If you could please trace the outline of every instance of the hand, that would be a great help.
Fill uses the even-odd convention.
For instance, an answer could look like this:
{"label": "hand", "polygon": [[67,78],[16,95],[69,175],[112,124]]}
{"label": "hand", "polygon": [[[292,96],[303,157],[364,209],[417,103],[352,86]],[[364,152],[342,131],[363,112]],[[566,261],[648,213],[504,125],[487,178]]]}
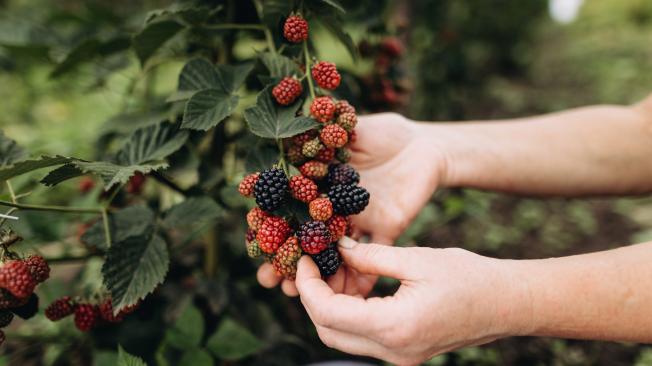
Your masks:
{"label": "hand", "polygon": [[348,353],[370,356],[401,365],[417,364],[436,355],[465,346],[483,344],[504,336],[520,334],[521,317],[526,325],[528,311],[512,311],[528,296],[522,296],[520,285],[502,261],[480,256],[461,249],[401,248],[372,244],[359,244],[345,237],[339,246],[345,263],[361,273],[387,276],[401,280],[401,286],[392,297],[366,299],[337,293],[321,279],[317,268],[310,258],[305,256],[300,260],[296,283],[302,302],[315,325],[321,339],[326,345]]}

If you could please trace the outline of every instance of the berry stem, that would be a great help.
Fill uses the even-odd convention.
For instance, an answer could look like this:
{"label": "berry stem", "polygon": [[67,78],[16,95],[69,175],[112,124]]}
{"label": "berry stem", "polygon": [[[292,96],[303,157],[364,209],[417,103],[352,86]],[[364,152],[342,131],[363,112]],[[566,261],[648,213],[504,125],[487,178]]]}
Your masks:
{"label": "berry stem", "polygon": [[7,180],[6,183],[6,185],[8,189],[11,199],[11,200],[13,203],[17,203],[17,201],[15,193],[11,184],[9,180]]}
{"label": "berry stem", "polygon": [[103,208],[101,212],[102,213],[102,217],[106,243],[108,248],[111,247],[112,242],[109,224],[108,216],[107,212],[107,208]]}
{"label": "berry stem", "polygon": [[281,139],[277,139],[277,143],[279,151],[279,165],[283,170],[288,178],[289,176],[289,172],[287,164],[285,159],[285,155],[283,143]]}
{"label": "berry stem", "polygon": [[[267,26],[261,24],[259,26],[262,30],[264,32],[267,44],[270,51],[276,55],[277,51],[271,31]],[[260,0],[254,0],[254,4],[258,16],[262,23],[263,17],[263,6]]]}
{"label": "berry stem", "polygon": [[316,96],[312,79],[310,75],[311,66],[310,53],[309,53],[307,40],[303,42],[303,51],[305,60],[306,74],[305,74],[307,78],[308,82],[309,89],[311,97],[313,100],[317,97]]}
{"label": "berry stem", "polygon": [[226,23],[222,23],[224,24],[207,25],[203,27],[210,30],[251,30],[266,31],[266,26],[259,24],[248,24]]}
{"label": "berry stem", "polygon": [[102,213],[103,208],[88,208],[74,207],[58,206],[36,205],[22,204],[16,203],[0,200],[0,206],[12,207],[16,209],[21,209],[35,211],[42,211],[63,212],[70,213],[95,214]]}

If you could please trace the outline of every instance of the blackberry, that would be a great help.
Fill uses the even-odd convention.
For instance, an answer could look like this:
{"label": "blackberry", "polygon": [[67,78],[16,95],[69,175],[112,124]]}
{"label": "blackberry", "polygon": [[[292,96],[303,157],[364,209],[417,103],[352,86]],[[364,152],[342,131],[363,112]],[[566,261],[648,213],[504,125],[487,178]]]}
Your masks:
{"label": "blackberry", "polygon": [[28,300],[25,304],[15,308],[12,308],[11,311],[16,315],[23,319],[29,319],[33,317],[38,311],[39,303],[39,299],[36,294],[32,294]]}
{"label": "blackberry", "polygon": [[332,242],[332,237],[327,225],[321,221],[309,221],[303,224],[302,224],[297,234],[302,248],[305,253],[311,254],[315,254],[320,252],[327,248],[328,244]]}
{"label": "blackberry", "polygon": [[261,209],[265,211],[273,211],[277,209],[286,201],[289,191],[288,180],[285,174],[281,169],[275,168],[271,168],[261,173],[254,187],[254,194],[256,202]]}
{"label": "blackberry", "polygon": [[334,275],[342,264],[342,260],[340,254],[337,249],[336,245],[331,245],[326,249],[318,254],[314,254],[311,256],[314,261],[319,269],[320,272],[323,277],[326,277]]}
{"label": "blackberry", "polygon": [[327,180],[330,185],[337,185],[341,184],[346,185],[357,184],[360,180],[360,176],[358,172],[351,166],[347,164],[334,164],[329,167],[329,171],[327,176]]}
{"label": "blackberry", "polygon": [[42,256],[38,255],[32,255],[27,258],[24,261],[28,266],[31,272],[33,278],[39,283],[43,282],[49,278],[50,272],[50,267]]}
{"label": "blackberry", "polygon": [[49,305],[45,310],[45,315],[48,319],[52,321],[56,321],[64,318],[74,313],[74,304],[69,296],[65,296],[56,300]]}
{"label": "blackberry", "polygon": [[365,209],[369,202],[370,196],[369,192],[365,189],[356,185],[349,185],[339,184],[331,187],[328,193],[328,196],[332,203],[335,214],[345,216],[358,214]]}
{"label": "blackberry", "polygon": [[1,312],[0,310],[0,327],[2,328],[8,326],[14,318],[14,314],[11,312],[6,310],[2,310]]}

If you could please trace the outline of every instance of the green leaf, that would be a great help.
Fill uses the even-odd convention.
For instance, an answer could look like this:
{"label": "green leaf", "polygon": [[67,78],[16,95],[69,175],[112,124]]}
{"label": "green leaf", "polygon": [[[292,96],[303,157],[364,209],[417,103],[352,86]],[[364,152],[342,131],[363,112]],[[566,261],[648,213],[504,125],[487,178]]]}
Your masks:
{"label": "green leaf", "polygon": [[184,310],[176,321],[172,328],[166,333],[166,339],[171,346],[180,349],[195,348],[199,346],[204,333],[204,320],[202,315],[198,309],[190,303]]}
{"label": "green leaf", "polygon": [[262,345],[261,341],[248,330],[227,317],[219,326],[216,332],[208,339],[206,347],[217,357],[222,359],[236,361],[251,355],[259,351]]}
{"label": "green leaf", "polygon": [[182,128],[189,129],[206,131],[212,128],[232,114],[237,105],[239,100],[238,96],[228,94],[216,89],[206,89],[198,92],[193,95],[187,103],[185,109],[183,117]]}
{"label": "green leaf", "polygon": [[160,123],[167,119],[168,115],[166,111],[162,110],[153,110],[146,112],[135,112],[115,115],[115,116],[109,119],[102,124],[99,130],[99,135],[104,135],[113,133],[130,134],[138,129]]}
{"label": "green leaf", "polygon": [[159,161],[164,159],[182,147],[188,139],[189,135],[188,131],[180,131],[176,125],[164,122],[158,124],[149,126],[136,130],[130,137],[117,154],[116,159],[119,164],[124,165],[135,165],[155,161]]}
{"label": "green leaf", "polygon": [[0,129],[0,167],[5,167],[17,162],[23,160],[27,158],[27,152],[21,147],[13,140],[4,135],[4,134]]}
{"label": "green leaf", "polygon": [[273,100],[271,94],[271,86],[267,86],[258,96],[256,105],[246,109],[244,115],[251,132],[261,137],[275,139],[290,137],[311,129],[317,127],[318,123],[312,118],[303,116],[296,117],[296,113],[301,105],[301,101],[297,101],[293,105],[286,107],[278,106]]}
{"label": "green leaf", "polygon": [[166,8],[158,9],[148,12],[146,19],[146,23],[149,23],[155,20],[175,18],[179,18],[193,24],[200,23],[222,10],[223,6],[219,5],[215,7],[211,10],[210,8],[193,4],[186,4],[174,3]]}
{"label": "green leaf", "polygon": [[[103,180],[105,191],[110,190],[114,185],[127,183],[131,177],[137,173],[141,173],[145,175],[157,170],[163,169],[168,167],[167,163],[159,161],[155,161],[147,164],[143,164],[124,166],[106,162],[86,162],[73,159],[71,164],[78,170],[76,171],[70,168],[63,169],[57,169],[49,174],[41,180],[41,183],[49,186],[57,184],[65,180],[84,174],[93,174],[98,176]],[[65,177],[63,173],[67,174]]]}
{"label": "green leaf", "polygon": [[94,38],[84,40],[74,47],[56,67],[50,74],[50,78],[56,78],[72,70],[78,65],[91,60],[98,56],[105,56],[122,51],[128,48],[131,43],[129,38],[123,36],[119,36],[105,41],[101,41]]}
{"label": "green leaf", "polygon": [[271,77],[276,78],[280,78],[291,75],[298,75],[301,73],[297,65],[294,61],[287,57],[274,53],[270,52],[260,53],[260,57],[261,61],[269,71]]}
{"label": "green leaf", "polygon": [[342,13],[346,13],[346,11],[344,8],[338,1],[334,0],[322,0],[320,1],[332,7],[338,11]]}
{"label": "green leaf", "polygon": [[277,149],[270,146],[260,146],[250,150],[246,158],[245,165],[246,170],[248,173],[259,172],[269,168],[278,162],[278,153]]}
{"label": "green leaf", "polygon": [[221,207],[211,198],[207,196],[201,197],[192,197],[172,207],[165,213],[165,217],[163,223],[167,228],[183,227],[199,225],[216,220],[222,213]]}
{"label": "green leaf", "polygon": [[183,27],[183,25],[173,20],[166,20],[147,24],[143,30],[134,36],[133,41],[133,46],[140,61],[141,65],[144,65],[151,56],[170,39],[178,33]]}
{"label": "green leaf", "polygon": [[[133,205],[112,213],[108,216],[110,233],[113,242],[122,242],[132,237],[148,237],[153,234],[155,219],[155,213],[145,205]],[[89,227],[81,237],[81,241],[90,246],[105,250],[107,249],[106,242],[104,224],[101,219]]]}
{"label": "green leaf", "polygon": [[178,88],[178,92],[168,98],[167,102],[185,100],[191,97],[195,92],[208,89],[215,89],[221,91],[226,94],[232,94],[238,90],[245,80],[253,68],[253,63],[247,63],[240,65],[221,65],[215,66],[209,61],[203,58],[199,58],[190,61],[184,65],[179,77]]}
{"label": "green leaf", "polygon": [[141,359],[128,353],[123,349],[120,344],[118,347],[118,357],[117,366],[147,366],[147,364]]}
{"label": "green leaf", "polygon": [[353,59],[356,60],[358,59],[358,49],[355,43],[351,37],[348,33],[344,31],[342,22],[334,17],[325,17],[320,19],[320,23],[324,25],[330,32],[338,38],[340,42],[342,42]]}
{"label": "green leaf", "polygon": [[13,165],[3,166],[0,170],[0,182],[27,173],[43,168],[65,164],[73,160],[74,158],[59,156],[42,156],[39,158],[26,160],[14,163]]}
{"label": "green leaf", "polygon": [[194,350],[189,350],[184,353],[179,362],[177,366],[214,366],[214,361],[211,355],[207,351],[200,349],[196,349]]}
{"label": "green leaf", "polygon": [[47,186],[54,186],[64,181],[84,175],[82,174],[84,173],[73,164],[66,164],[49,172],[40,182]]}
{"label": "green leaf", "polygon": [[230,65],[226,64],[217,66],[218,73],[220,77],[222,84],[225,90],[230,93],[235,93],[243,84],[253,68],[254,64],[252,63],[246,63],[239,65]]}
{"label": "green leaf", "polygon": [[114,243],[108,251],[106,260],[102,268],[103,280],[104,284],[111,294],[113,300],[114,312],[118,312],[122,308],[136,303],[154,290],[164,279],[169,267],[169,255],[166,243],[159,235],[148,236],[141,236],[131,237],[123,241]]}

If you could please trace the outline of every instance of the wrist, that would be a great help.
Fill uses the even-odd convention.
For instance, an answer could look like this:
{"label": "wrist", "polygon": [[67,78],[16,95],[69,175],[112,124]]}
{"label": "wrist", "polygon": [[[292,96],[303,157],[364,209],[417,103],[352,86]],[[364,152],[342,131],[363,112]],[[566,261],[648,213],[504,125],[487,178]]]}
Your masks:
{"label": "wrist", "polygon": [[497,328],[501,336],[524,336],[533,334],[536,328],[533,289],[531,284],[528,279],[528,272],[523,264],[531,261],[505,260],[496,260],[496,266],[498,267],[500,285],[498,289],[499,299],[496,305],[497,309]]}

